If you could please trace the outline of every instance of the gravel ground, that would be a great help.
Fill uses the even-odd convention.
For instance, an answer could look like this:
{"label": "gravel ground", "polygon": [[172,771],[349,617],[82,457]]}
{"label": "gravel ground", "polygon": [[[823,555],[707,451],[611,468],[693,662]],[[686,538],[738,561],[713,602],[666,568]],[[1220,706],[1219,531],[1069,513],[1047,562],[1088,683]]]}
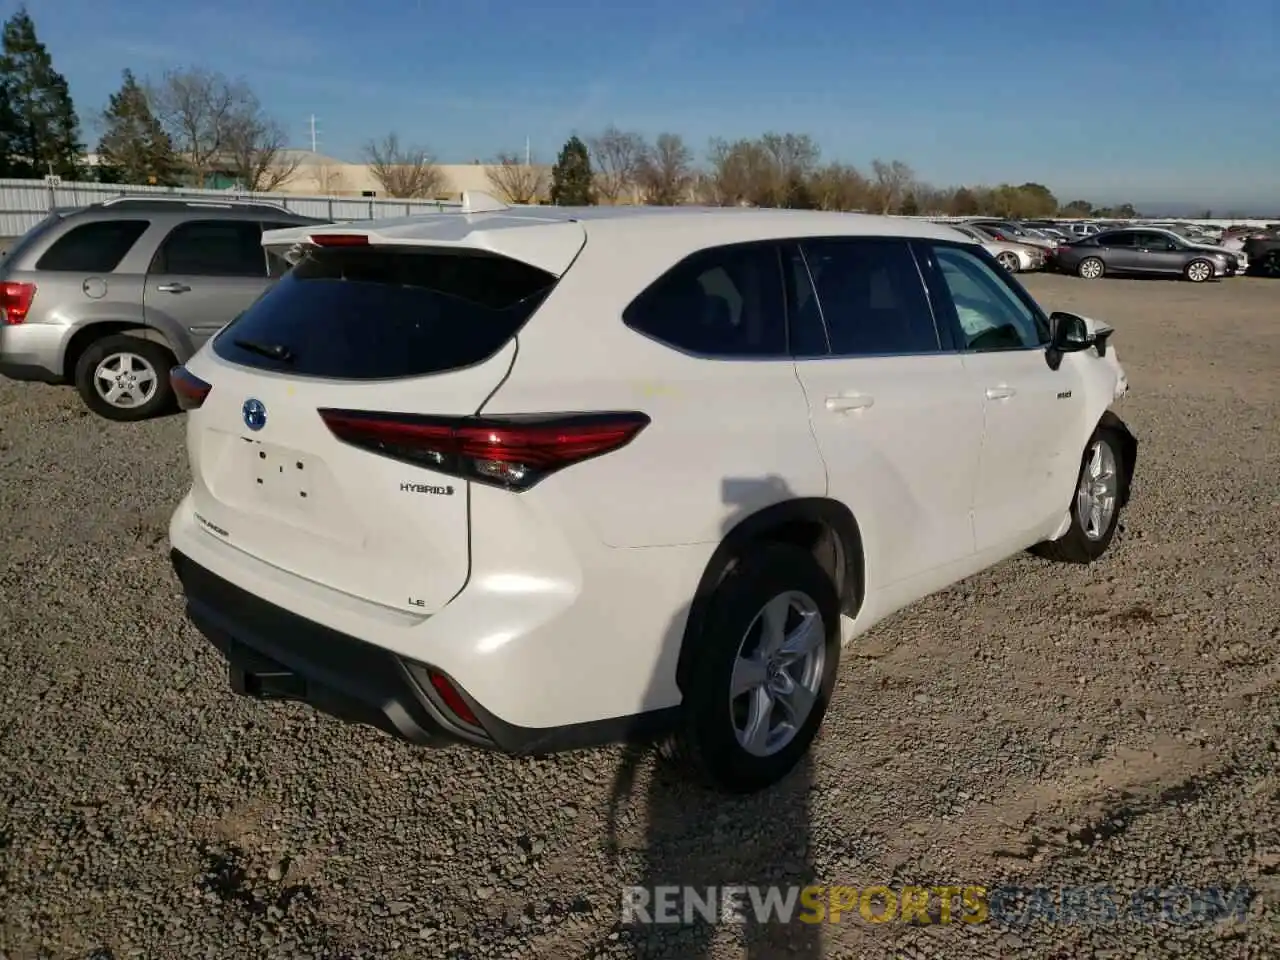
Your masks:
{"label": "gravel ground", "polygon": [[[293,705],[265,706],[232,697],[216,655],[186,623],[166,554],[166,521],[186,482],[180,417],[130,427],[91,419],[69,389],[0,383],[0,957],[610,957],[724,957],[752,956],[1059,957],[1250,957],[1280,952],[1280,852],[1279,529],[1280,284],[1248,279],[1205,285],[1039,276],[1027,282],[1044,303],[1110,320],[1134,390],[1122,411],[1141,440],[1139,479],[1123,533],[1104,562],[1081,570],[1018,557],[883,623],[845,655],[836,701],[810,764],[771,794],[723,803],[668,781],[646,755],[603,750],[546,760],[515,760],[462,750],[423,752]],[[1110,885],[1126,897],[1142,887],[1249,885],[1255,892],[1245,922],[1065,924],[1052,922],[909,926],[849,920],[830,926],[623,928],[617,918],[623,885],[721,883]]]}

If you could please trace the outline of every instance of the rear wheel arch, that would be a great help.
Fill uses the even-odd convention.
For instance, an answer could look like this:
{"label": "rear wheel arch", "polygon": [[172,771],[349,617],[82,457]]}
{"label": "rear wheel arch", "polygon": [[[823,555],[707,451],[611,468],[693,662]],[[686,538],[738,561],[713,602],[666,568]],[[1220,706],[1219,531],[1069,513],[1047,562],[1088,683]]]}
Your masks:
{"label": "rear wheel arch", "polygon": [[176,364],[178,352],[168,338],[159,329],[134,321],[122,321],[94,321],[79,328],[68,341],[63,355],[62,372],[63,379],[70,382],[74,379],[76,366],[84,352],[94,343],[106,337],[123,334],[158,344],[174,355]]}
{"label": "rear wheel arch", "polygon": [[865,594],[865,567],[862,535],[857,521],[847,506],[829,498],[813,497],[790,500],[764,508],[739,521],[723,539],[705,568],[691,604],[677,665],[677,685],[684,689],[695,649],[690,640],[698,635],[705,620],[708,602],[719,585],[753,546],[769,543],[782,543],[799,547],[811,553],[832,578],[839,596],[842,615],[854,617],[860,608]]}

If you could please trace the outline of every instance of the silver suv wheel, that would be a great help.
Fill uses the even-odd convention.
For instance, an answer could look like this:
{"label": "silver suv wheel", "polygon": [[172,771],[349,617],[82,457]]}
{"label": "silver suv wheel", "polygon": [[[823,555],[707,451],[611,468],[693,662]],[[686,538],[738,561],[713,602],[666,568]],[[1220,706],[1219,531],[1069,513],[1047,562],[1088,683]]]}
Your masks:
{"label": "silver suv wheel", "polygon": [[96,392],[107,404],[122,409],[131,409],[145,404],[154,396],[159,384],[158,372],[145,357],[129,352],[115,352],[104,357],[95,369],[93,381]]}

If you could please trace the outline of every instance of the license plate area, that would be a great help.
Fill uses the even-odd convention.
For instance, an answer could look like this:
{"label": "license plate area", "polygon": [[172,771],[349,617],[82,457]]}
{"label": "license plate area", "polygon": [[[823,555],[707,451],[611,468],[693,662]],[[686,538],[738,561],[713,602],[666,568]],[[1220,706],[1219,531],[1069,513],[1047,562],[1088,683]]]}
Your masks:
{"label": "license plate area", "polygon": [[306,511],[315,496],[320,477],[319,463],[313,458],[301,452],[248,438],[241,438],[240,456],[246,493],[259,501],[290,510]]}

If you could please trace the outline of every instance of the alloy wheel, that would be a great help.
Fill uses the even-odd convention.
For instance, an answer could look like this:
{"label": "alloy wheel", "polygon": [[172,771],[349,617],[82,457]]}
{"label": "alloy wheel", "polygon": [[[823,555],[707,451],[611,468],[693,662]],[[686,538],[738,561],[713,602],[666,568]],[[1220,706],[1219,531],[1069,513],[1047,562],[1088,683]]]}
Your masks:
{"label": "alloy wheel", "polygon": [[775,596],[764,605],[747,630],[739,646],[730,681],[730,718],[738,743],[750,754],[764,758],[779,753],[793,740],[810,715],[820,694],[826,660],[826,628],[816,602],[804,592],[791,591]]}
{"label": "alloy wheel", "polygon": [[118,408],[127,409],[143,405],[153,397],[159,385],[157,371],[146,358],[131,352],[118,352],[107,355],[96,367],[93,379],[94,387],[99,396],[107,403]]}
{"label": "alloy wheel", "polygon": [[1118,495],[1118,474],[1116,458],[1111,446],[1106,441],[1096,440],[1089,449],[1086,464],[1082,470],[1077,492],[1076,509],[1078,520],[1086,538],[1095,541],[1101,540],[1109,529],[1116,507]]}

